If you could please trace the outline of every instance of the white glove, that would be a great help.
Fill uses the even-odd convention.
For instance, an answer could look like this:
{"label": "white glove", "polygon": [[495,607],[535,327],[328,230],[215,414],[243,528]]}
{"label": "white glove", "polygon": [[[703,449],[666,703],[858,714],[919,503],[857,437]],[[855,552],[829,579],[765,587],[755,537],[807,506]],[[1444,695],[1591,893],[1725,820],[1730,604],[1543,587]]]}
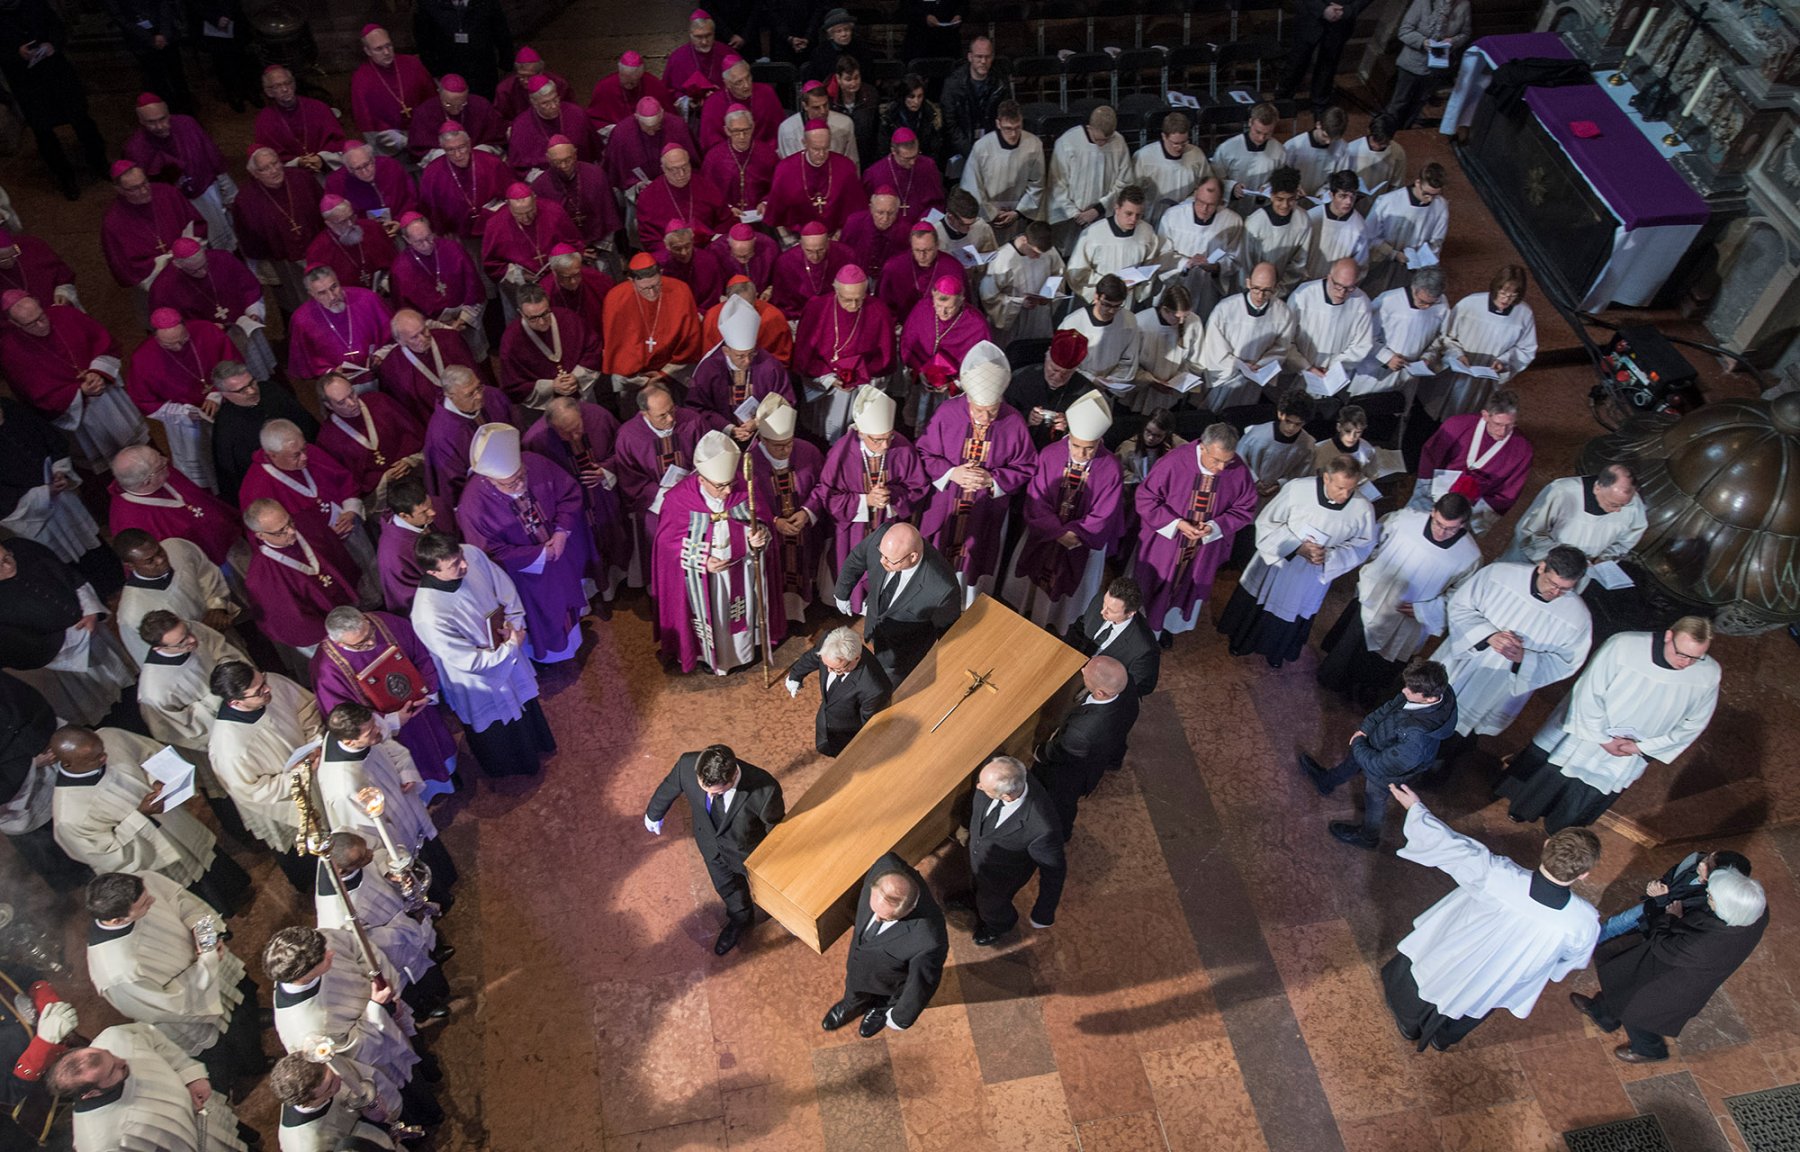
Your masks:
{"label": "white glove", "polygon": [[644,823],[647,830],[654,834],[660,835],[662,828],[662,821],[659,820],[653,821],[646,815],[644,818]]}
{"label": "white glove", "polygon": [[59,1044],[79,1028],[79,1019],[75,1005],[64,1001],[57,1001],[45,1006],[39,1017],[36,1028],[36,1035],[52,1044]]}
{"label": "white glove", "polygon": [[525,280],[524,268],[516,263],[509,265],[503,277],[505,281],[514,284],[523,284]]}
{"label": "white glove", "polygon": [[604,490],[611,491],[615,488],[617,481],[616,475],[612,472],[603,468],[602,471],[602,486]]}
{"label": "white glove", "polygon": [[835,603],[840,614],[846,615],[850,615],[852,611],[849,599],[838,598]]}
{"label": "white glove", "polygon": [[784,682],[791,698],[796,698],[801,686],[799,681],[789,678]]}

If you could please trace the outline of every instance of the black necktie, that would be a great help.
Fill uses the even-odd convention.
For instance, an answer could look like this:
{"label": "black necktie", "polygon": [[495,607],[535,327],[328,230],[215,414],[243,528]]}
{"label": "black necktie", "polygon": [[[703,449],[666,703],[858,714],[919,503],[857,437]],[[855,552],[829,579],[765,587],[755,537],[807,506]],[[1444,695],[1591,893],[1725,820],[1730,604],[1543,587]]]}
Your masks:
{"label": "black necktie", "polygon": [[715,831],[722,829],[724,825],[726,804],[724,795],[709,795],[707,806],[710,818]]}
{"label": "black necktie", "polygon": [[885,614],[890,605],[894,594],[900,581],[900,575],[896,573],[888,573],[880,586],[877,596],[877,608],[878,614]]}
{"label": "black necktie", "polygon": [[996,800],[990,802],[990,806],[982,821],[982,830],[984,837],[992,835],[997,827],[998,818],[1003,806],[1002,802]]}

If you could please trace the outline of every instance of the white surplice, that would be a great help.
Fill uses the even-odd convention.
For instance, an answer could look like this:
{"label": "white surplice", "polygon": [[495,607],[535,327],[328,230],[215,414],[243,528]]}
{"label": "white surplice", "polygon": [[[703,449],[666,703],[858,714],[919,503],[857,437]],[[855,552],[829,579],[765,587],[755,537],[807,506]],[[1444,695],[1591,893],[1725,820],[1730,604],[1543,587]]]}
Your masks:
{"label": "white surplice", "polygon": [[465,543],[461,550],[469,570],[455,592],[421,585],[410,618],[416,632],[438,667],[443,698],[462,722],[478,732],[496,723],[518,720],[526,704],[538,696],[537,679],[522,645],[491,646],[488,614],[503,608],[507,623],[523,627],[524,611],[512,579],[478,549]]}
{"label": "white surplice", "polygon": [[1270,137],[1260,148],[1250,144],[1246,134],[1241,132],[1219,143],[1210,161],[1212,172],[1224,181],[1224,191],[1229,203],[1240,185],[1249,193],[1266,188],[1274,171],[1287,163],[1284,144]]}
{"label": "white surplice", "polygon": [[[1133,410],[1146,414],[1169,408],[1178,400],[1179,393],[1155,385],[1181,379],[1187,373],[1204,380],[1205,374],[1201,359],[1201,348],[1206,327],[1199,317],[1191,317],[1179,327],[1165,323],[1160,312],[1153,307],[1136,315],[1139,339],[1136,361],[1139,386],[1127,401]],[[1190,393],[1197,401],[1203,399],[1206,387],[1202,384]]]}
{"label": "white surplice", "polygon": [[[377,867],[386,872],[392,868],[381,834],[382,825],[399,850],[416,856],[423,843],[438,834],[424,802],[421,776],[408,750],[392,737],[360,753],[344,749],[335,738],[328,736],[316,777],[316,785],[327,824],[333,832],[346,831],[360,833],[375,855]],[[383,794],[384,810],[378,821],[367,813],[358,800],[358,792],[373,787]]]}
{"label": "white surplice", "polygon": [[[1358,574],[1358,598],[1367,649],[1390,661],[1403,662],[1417,654],[1431,636],[1444,633],[1446,626],[1428,627],[1417,618],[1420,613],[1433,620],[1445,614],[1449,598],[1481,565],[1481,552],[1474,536],[1465,529],[1446,547],[1429,538],[1430,512],[1402,509],[1382,518],[1378,546]],[[1415,606],[1415,616],[1403,615],[1398,609],[1402,603]]]}
{"label": "white surplice", "polygon": [[104,1000],[130,1020],[152,1024],[187,1054],[196,1057],[214,1044],[228,1027],[231,1013],[244,998],[238,986],[246,974],[245,966],[225,944],[197,956],[193,926],[210,917],[214,928],[223,932],[226,920],[217,910],[165,877],[152,873],[140,877],[152,902],[146,914],[117,932],[97,925],[90,932],[86,956],[90,980]]}
{"label": "white surplice", "polygon": [[246,1145],[239,1139],[237,1118],[226,1095],[215,1091],[204,1113],[196,1113],[187,1085],[208,1076],[204,1065],[181,1050],[151,1024],[129,1023],[109,1027],[95,1036],[91,1044],[127,1062],[130,1071],[117,1098],[75,1103],[73,1110],[74,1147],[84,1152],[246,1152]]}
{"label": "white surplice", "polygon": [[[1241,584],[1263,611],[1287,623],[1315,616],[1333,580],[1363,563],[1376,543],[1376,521],[1370,502],[1355,493],[1341,507],[1325,502],[1320,477],[1305,476],[1288,481],[1256,516],[1256,553],[1243,572]],[[1316,565],[1298,555],[1298,547],[1309,540],[1326,548],[1324,563]]]}
{"label": "white surplice", "polygon": [[1136,357],[1139,344],[1137,316],[1124,308],[1117,312],[1111,322],[1103,325],[1097,322],[1091,305],[1071,311],[1058,327],[1081,333],[1088,341],[1088,350],[1078,370],[1114,397],[1128,396],[1136,387],[1137,366]]}
{"label": "white surplice", "polygon": [[[1591,640],[1591,613],[1579,595],[1567,593],[1548,603],[1535,596],[1535,566],[1495,562],[1475,574],[1458,588],[1448,604],[1448,637],[1435,656],[1443,662],[1458,700],[1458,734],[1496,735],[1510,726],[1534,690],[1573,676],[1588,656]],[[1525,650],[1518,667],[1487,645],[1488,637],[1504,630],[1518,635]]]}
{"label": "white surplice", "polygon": [[1297,208],[1284,220],[1274,214],[1271,208],[1266,205],[1245,213],[1245,262],[1246,278],[1258,263],[1268,262],[1276,268],[1279,278],[1279,291],[1284,298],[1295,289],[1305,277],[1312,240],[1310,219]]}
{"label": "white surplice", "polygon": [[138,809],[153,785],[140,765],[160,748],[156,742],[125,730],[107,727],[94,730],[106,751],[106,767],[97,777],[60,773],[52,795],[53,833],[58,845],[72,858],[98,872],[157,873],[184,887],[200,879],[214,858],[217,838],[204,824],[183,807],[148,816]]}
{"label": "white surplice", "polygon": [[210,689],[211,672],[219,663],[229,660],[249,661],[248,656],[219,633],[194,618],[186,622],[198,643],[194,651],[177,658],[155,655],[141,663],[137,699],[146,724],[155,740],[205,755],[221,701]]}
{"label": "white surplice", "polygon": [[1046,176],[1046,160],[1042,141],[1033,133],[1023,132],[1018,144],[1009,148],[997,132],[988,132],[977,139],[968,156],[959,183],[976,198],[982,217],[990,221],[1001,211],[1016,211],[1025,219],[1041,218],[1044,208],[1044,188]]}
{"label": "white surplice", "polygon": [[264,673],[272,696],[259,715],[251,723],[229,717],[249,714],[223,709],[214,724],[209,744],[209,757],[213,772],[238,809],[247,829],[277,852],[292,852],[299,823],[291,791],[292,772],[287,765],[292,752],[319,738],[323,724],[314,694],[281,674]]}
{"label": "white surplice", "polygon": [[1462,298],[1451,310],[1444,324],[1441,346],[1446,363],[1459,357],[1469,364],[1493,368],[1500,376],[1496,381],[1447,370],[1445,381],[1433,389],[1434,394],[1426,407],[1436,419],[1478,412],[1491,394],[1527,368],[1537,355],[1538,345],[1534,314],[1527,304],[1520,300],[1502,314],[1492,310],[1489,293],[1481,292]]}
{"label": "white surplice", "polygon": [[[1192,202],[1167,210],[1157,225],[1167,253],[1183,258],[1180,262],[1185,268],[1179,280],[1192,294],[1195,315],[1207,320],[1220,301],[1241,289],[1244,272],[1244,218],[1231,208],[1221,207],[1207,221],[1198,220]],[[1185,267],[1188,258],[1198,258],[1195,266]],[[1210,270],[1197,265],[1215,264],[1217,268]]]}
{"label": "white surplice", "polygon": [[[1260,313],[1252,310],[1247,295],[1240,293],[1221,301],[1208,320],[1201,348],[1201,362],[1206,371],[1209,389],[1207,404],[1214,411],[1257,402],[1265,388],[1243,375],[1241,370],[1246,364],[1285,360],[1292,344],[1295,320],[1287,302],[1273,298]],[[1279,377],[1270,379],[1271,389]]]}
{"label": "white surplice", "polygon": [[218,565],[214,565],[197,545],[185,539],[173,537],[159,541],[171,564],[172,578],[152,584],[128,576],[120,596],[117,618],[121,640],[135,662],[142,666],[150,648],[138,635],[138,628],[144,616],[155,609],[165,609],[185,620],[198,621],[210,610],[234,610],[229,589]]}
{"label": "white surplice", "polygon": [[1098,206],[1103,215],[1110,213],[1113,198],[1125,182],[1131,167],[1131,156],[1123,136],[1116,132],[1102,145],[1096,145],[1089,139],[1085,125],[1077,125],[1064,132],[1055,143],[1049,163],[1047,188],[1048,202],[1048,221],[1053,225],[1063,224],[1088,208]]}
{"label": "white surplice", "polygon": [[1331,264],[1337,260],[1347,258],[1355,261],[1360,274],[1366,273],[1369,265],[1369,250],[1366,219],[1353,210],[1343,220],[1331,215],[1328,203],[1320,203],[1308,210],[1307,217],[1312,231],[1305,274],[1309,278],[1321,278],[1327,275]]}
{"label": "white surplice", "polygon": [[[1627,632],[1614,634],[1598,650],[1533,740],[1565,777],[1576,779],[1602,793],[1619,793],[1643,775],[1649,757],[1669,764],[1703,734],[1716,708],[1721,679],[1721,665],[1712,657],[1679,669],[1658,663],[1651,653],[1662,651],[1663,633]],[[1636,739],[1640,752],[1616,757],[1600,746],[1620,734]]]}
{"label": "white surplice", "polygon": [[1407,812],[1405,823],[1406,844],[1397,852],[1401,858],[1445,871],[1458,887],[1413,920],[1413,931],[1398,943],[1398,950],[1412,961],[1412,973],[1421,997],[1450,1019],[1482,1016],[1501,1007],[1520,1019],[1529,1014],[1547,983],[1560,980],[1587,966],[1600,932],[1597,910],[1573,892],[1565,906],[1557,910],[1530,898],[1533,873],[1450,828],[1419,803]]}
{"label": "white surplice", "polygon": [[[370,1000],[370,978],[365,974],[359,943],[351,930],[319,929],[334,960],[314,987],[296,992],[277,984],[274,997],[274,1027],[286,1052],[303,1051],[310,1037],[325,1035],[339,1040],[347,1056],[369,1067],[384,1098],[393,1100],[396,1114],[400,1088],[409,1082],[419,1059],[408,1038],[407,1028],[385,1007]],[[373,959],[390,987],[401,988],[401,978],[387,958],[378,953]]]}
{"label": "white surplice", "polygon": [[[1121,230],[1110,215],[1092,223],[1082,230],[1070,254],[1067,264],[1068,284],[1075,293],[1091,301],[1094,297],[1096,284],[1106,274],[1120,272],[1140,265],[1157,263],[1161,248],[1161,239],[1147,219],[1140,219],[1131,231]],[[1157,282],[1152,278],[1132,288],[1127,298],[1130,303],[1140,303],[1150,299]]]}
{"label": "white surplice", "polygon": [[1328,371],[1334,366],[1341,366],[1347,376],[1368,356],[1373,346],[1373,321],[1368,297],[1354,288],[1342,303],[1333,303],[1327,293],[1325,280],[1310,280],[1296,288],[1286,303],[1294,315],[1294,334],[1291,348],[1285,361],[1287,370],[1304,383],[1308,369],[1319,368]]}
{"label": "white surplice", "polygon": [[1258,485],[1277,484],[1312,475],[1316,440],[1302,429],[1292,440],[1282,441],[1277,434],[1275,421],[1250,426],[1240,438],[1237,453]]}
{"label": "white surplice", "polygon": [[1364,187],[1375,189],[1384,183],[1390,187],[1399,187],[1408,181],[1408,162],[1404,147],[1398,141],[1390,141],[1386,148],[1378,151],[1371,147],[1366,136],[1348,143],[1345,155],[1345,167],[1356,172]]}
{"label": "white surplice", "polygon": [[1035,258],[1024,257],[1014,241],[1000,246],[994,258],[985,268],[979,286],[980,302],[999,344],[1004,345],[1018,339],[1051,337],[1053,330],[1053,307],[1048,303],[1026,308],[1022,297],[1040,295],[1047,279],[1052,276],[1066,276],[1066,266],[1061,254],[1051,247]]}
{"label": "white surplice", "polygon": [[1204,152],[1199,146],[1190,144],[1179,157],[1170,158],[1160,137],[1141,147],[1134,155],[1130,182],[1138,184],[1146,194],[1145,215],[1153,222],[1160,217],[1165,209],[1172,209],[1191,199],[1195,188],[1211,174]]}
{"label": "white surplice", "polygon": [[1409,363],[1418,362],[1435,351],[1449,313],[1448,303],[1441,297],[1425,308],[1416,307],[1409,287],[1385,291],[1373,301],[1374,349],[1352,380],[1348,394],[1354,396],[1390,391],[1416,391],[1416,381],[1429,378],[1414,377],[1404,368],[1396,371],[1387,366],[1396,355]]}
{"label": "white surplice", "polygon": [[[1516,524],[1510,545],[1501,559],[1510,562],[1537,563],[1556,545],[1574,546],[1592,560],[1615,560],[1632,551],[1647,529],[1646,515],[1641,497],[1636,495],[1619,511],[1606,513],[1592,497],[1593,476],[1562,477],[1544,486]],[[1585,573],[1580,588],[1584,588],[1592,577]]]}
{"label": "white surplice", "polygon": [[[371,940],[408,986],[415,983],[436,965],[430,954],[438,947],[433,917],[409,915],[402,892],[376,867],[361,868],[342,877],[344,885],[357,916]],[[317,926],[322,929],[348,929],[350,917],[333,881],[325,872],[322,861],[315,882],[315,913]]]}

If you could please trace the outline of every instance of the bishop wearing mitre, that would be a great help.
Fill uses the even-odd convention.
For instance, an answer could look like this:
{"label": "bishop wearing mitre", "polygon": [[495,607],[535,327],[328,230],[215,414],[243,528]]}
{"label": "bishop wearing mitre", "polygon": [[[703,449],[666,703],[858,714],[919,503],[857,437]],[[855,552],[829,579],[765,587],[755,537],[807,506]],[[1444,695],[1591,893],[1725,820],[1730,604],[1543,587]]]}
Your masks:
{"label": "bishop wearing mitre", "polygon": [[[892,520],[910,521],[930,491],[917,447],[895,427],[898,403],[874,385],[865,384],[855,389],[849,411],[851,432],[833,441],[813,496],[814,506],[823,508],[833,526],[835,537],[834,567],[841,569],[849,553],[869,534]],[[861,614],[866,581],[859,581],[849,598],[853,613]]]}
{"label": "bishop wearing mitre", "polygon": [[778,644],[785,633],[786,613],[774,609],[781,601],[780,553],[768,547],[773,539],[773,494],[760,476],[754,479],[754,516],[751,511],[751,487],[742,471],[740,450],[727,434],[712,430],[700,440],[693,452],[695,470],[668,490],[657,524],[650,589],[656,607],[661,656],[685,674],[703,662],[719,676],[754,660],[765,623],[771,644]]}

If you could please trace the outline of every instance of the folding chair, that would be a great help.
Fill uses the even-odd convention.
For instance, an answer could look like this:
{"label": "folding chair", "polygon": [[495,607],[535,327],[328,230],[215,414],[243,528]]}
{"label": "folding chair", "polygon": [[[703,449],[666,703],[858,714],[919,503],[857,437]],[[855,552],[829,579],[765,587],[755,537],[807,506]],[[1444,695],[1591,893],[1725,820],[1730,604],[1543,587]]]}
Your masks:
{"label": "folding chair", "polygon": [[1065,105],[1063,86],[1063,65],[1061,60],[1053,56],[1037,56],[1014,59],[1010,71],[1014,98],[1022,104],[1032,102],[1053,102],[1060,111]]}
{"label": "folding chair", "polygon": [[1122,100],[1126,95],[1136,93],[1152,93],[1160,98],[1166,90],[1165,75],[1166,53],[1156,48],[1124,49],[1114,60],[1115,85],[1114,90],[1115,98]]}
{"label": "folding chair", "polygon": [[1114,83],[1114,61],[1112,55],[1102,52],[1088,52],[1071,55],[1063,60],[1065,103],[1072,108],[1076,100],[1098,99],[1109,103],[1115,98]]}

